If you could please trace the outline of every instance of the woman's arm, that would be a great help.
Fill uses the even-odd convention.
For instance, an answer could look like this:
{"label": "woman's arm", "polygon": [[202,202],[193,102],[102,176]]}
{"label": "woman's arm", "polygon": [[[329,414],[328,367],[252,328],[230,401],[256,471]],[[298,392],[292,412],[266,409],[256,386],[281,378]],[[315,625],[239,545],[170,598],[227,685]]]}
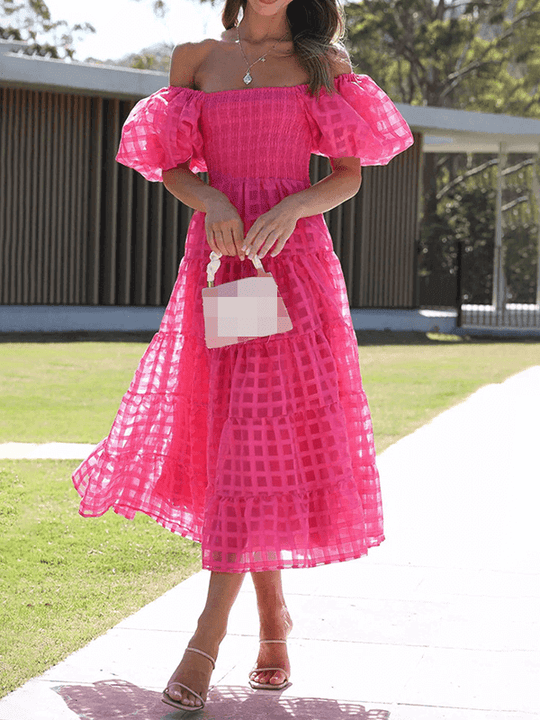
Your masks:
{"label": "woman's arm", "polygon": [[267,212],[257,218],[246,235],[243,248],[250,257],[256,254],[262,259],[273,246],[272,256],[276,256],[282,249],[294,230],[300,218],[323,213],[335,207],[355,195],[361,185],[361,173],[360,160],[356,158],[336,158],[331,160],[334,171],[328,176],[309,188],[287,196]]}
{"label": "woman's arm", "polygon": [[220,191],[207,184],[189,169],[189,161],[177,167],[163,172],[163,183],[169,192],[184,204],[198,211],[207,212],[209,205],[218,201],[225,201],[230,202],[227,196]]}
{"label": "woman's arm", "polygon": [[[360,159],[352,157],[345,157],[341,158],[329,158],[333,172],[317,183],[304,190],[289,196],[282,201],[300,218],[327,212],[352,197],[358,192],[362,182]],[[336,77],[340,75],[353,72],[350,56],[345,46],[341,44],[333,46],[335,55],[329,58],[333,76]]]}
{"label": "woman's arm", "polygon": [[[198,211],[207,212],[208,205],[214,202],[228,200],[227,195],[207,184],[189,169],[189,160],[177,167],[163,172],[163,183],[169,192],[184,204]],[[198,43],[185,43],[176,46],[172,52],[169,79],[170,86],[193,88],[196,69],[202,61],[214,40],[206,39]]]}
{"label": "woman's arm", "polygon": [[352,197],[358,192],[362,182],[360,158],[329,158],[333,168],[332,173],[315,184],[299,192],[289,195],[280,202],[284,205],[288,205],[299,218],[315,215],[329,211]]}

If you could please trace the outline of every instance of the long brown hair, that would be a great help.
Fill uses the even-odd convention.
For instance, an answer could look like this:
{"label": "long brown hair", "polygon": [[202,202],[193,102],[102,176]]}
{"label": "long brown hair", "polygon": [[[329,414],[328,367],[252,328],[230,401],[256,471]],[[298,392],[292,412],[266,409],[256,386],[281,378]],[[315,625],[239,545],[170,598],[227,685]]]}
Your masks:
{"label": "long brown hair", "polygon": [[[286,9],[286,15],[291,31],[295,54],[300,64],[305,70],[310,78],[308,91],[313,95],[317,95],[323,85],[330,94],[335,92],[331,67],[331,58],[338,59],[339,49],[347,51],[342,42],[346,31],[345,14],[338,0],[291,0]],[[222,13],[222,23],[227,31],[237,25],[240,8],[244,11],[248,0],[226,0]]]}

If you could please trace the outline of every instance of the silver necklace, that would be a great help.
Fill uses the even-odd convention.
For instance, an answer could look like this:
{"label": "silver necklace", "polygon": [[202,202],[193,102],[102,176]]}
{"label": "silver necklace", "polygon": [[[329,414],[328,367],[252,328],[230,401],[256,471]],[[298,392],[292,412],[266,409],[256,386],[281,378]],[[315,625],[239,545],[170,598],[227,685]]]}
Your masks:
{"label": "silver necklace", "polygon": [[248,65],[247,73],[243,78],[244,83],[247,85],[252,81],[252,77],[249,71],[251,67],[255,64],[260,61],[265,63],[265,58],[268,53],[276,47],[276,45],[284,39],[288,33],[288,30],[284,36],[275,43],[265,54],[249,65],[248,60],[244,52],[240,39],[238,26],[236,26],[238,39],[237,41],[240,45],[241,50],[247,65]]}

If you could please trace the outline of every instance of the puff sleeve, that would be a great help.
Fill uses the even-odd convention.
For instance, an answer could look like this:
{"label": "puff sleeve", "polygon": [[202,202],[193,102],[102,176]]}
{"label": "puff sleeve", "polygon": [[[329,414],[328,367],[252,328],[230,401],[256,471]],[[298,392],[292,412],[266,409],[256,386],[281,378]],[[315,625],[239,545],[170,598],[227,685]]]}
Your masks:
{"label": "puff sleeve", "polygon": [[318,99],[305,93],[306,112],[312,135],[312,153],[330,157],[359,157],[362,165],[387,165],[391,159],[411,146],[414,141],[410,128],[391,100],[369,76],[346,73],[335,78],[335,88],[339,94],[329,94],[323,86]]}
{"label": "puff sleeve", "polygon": [[137,102],[129,114],[122,128],[121,139],[116,159],[120,163],[136,170],[148,181],[163,181],[162,172],[190,160],[190,170],[194,172],[206,172],[207,168],[203,153],[203,139],[199,124],[201,109],[202,93],[184,87],[168,86]]}

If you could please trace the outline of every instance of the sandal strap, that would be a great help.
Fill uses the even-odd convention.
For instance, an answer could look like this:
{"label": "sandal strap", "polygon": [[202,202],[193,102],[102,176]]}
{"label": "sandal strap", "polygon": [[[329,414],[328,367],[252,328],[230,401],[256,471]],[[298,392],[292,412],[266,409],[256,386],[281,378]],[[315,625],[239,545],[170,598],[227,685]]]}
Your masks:
{"label": "sandal strap", "polygon": [[[172,686],[177,685],[188,691],[188,692],[196,697],[200,700],[204,706],[205,702],[201,696],[186,685],[177,681],[175,681],[170,683],[167,687],[165,691],[171,700],[173,700],[181,705],[183,705],[180,700],[176,700],[169,695],[169,690]],[[186,705],[187,708],[191,706]]]}
{"label": "sandal strap", "polygon": [[196,648],[191,647],[187,646],[186,651],[190,651],[198,653],[202,655],[211,661],[214,669],[215,667],[216,662],[215,660],[212,656]]}
{"label": "sandal strap", "polygon": [[258,642],[263,643],[285,643],[288,641],[286,640],[281,639],[279,640],[261,640]]}
{"label": "sandal strap", "polygon": [[269,671],[279,671],[283,673],[285,676],[287,680],[288,676],[286,672],[283,668],[277,667],[267,667],[265,668],[257,668],[253,669],[250,673],[250,677],[255,673],[259,673]]}

